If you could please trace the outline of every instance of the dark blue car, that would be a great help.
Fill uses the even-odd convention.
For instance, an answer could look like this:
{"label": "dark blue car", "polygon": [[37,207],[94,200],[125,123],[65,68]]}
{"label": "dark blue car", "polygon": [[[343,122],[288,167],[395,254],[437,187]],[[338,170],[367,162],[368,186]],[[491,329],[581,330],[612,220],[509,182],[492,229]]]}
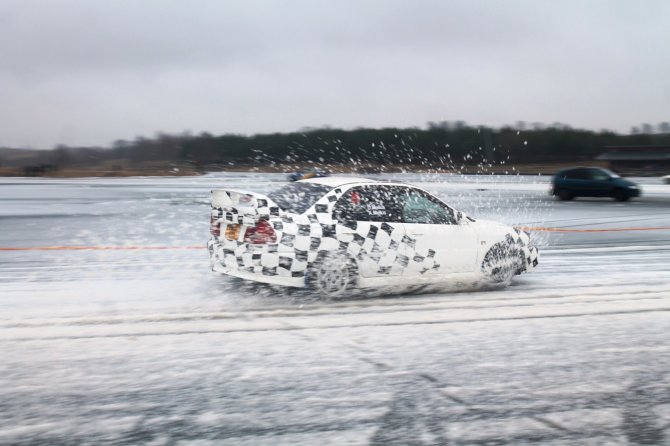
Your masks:
{"label": "dark blue car", "polygon": [[327,171],[324,171],[317,168],[309,168],[304,171],[292,173],[288,175],[288,179],[293,182],[305,179],[317,178],[326,177],[330,175]]}
{"label": "dark blue car", "polygon": [[620,176],[606,169],[591,167],[579,167],[560,171],[553,177],[553,186],[551,191],[552,195],[557,196],[562,200],[570,200],[576,197],[610,197],[620,201],[625,201],[629,199],[640,195],[640,190],[637,184],[633,182],[620,177]]}

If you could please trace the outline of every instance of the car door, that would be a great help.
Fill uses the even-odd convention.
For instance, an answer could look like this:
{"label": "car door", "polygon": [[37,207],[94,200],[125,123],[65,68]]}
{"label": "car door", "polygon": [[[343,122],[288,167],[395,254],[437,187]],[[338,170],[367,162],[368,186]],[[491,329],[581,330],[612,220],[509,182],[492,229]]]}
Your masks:
{"label": "car door", "polygon": [[360,276],[367,278],[389,276],[401,276],[405,267],[410,262],[406,254],[407,249],[404,225],[400,222],[401,214],[395,195],[395,191],[392,187],[384,185],[365,185],[351,188],[342,195],[334,207],[333,217],[336,221],[337,238],[350,254],[356,258]]}
{"label": "car door", "polygon": [[562,187],[570,192],[574,196],[590,196],[590,188],[588,174],[586,169],[573,169],[573,170],[566,172]]}
{"label": "car door", "polygon": [[599,169],[585,168],[575,170],[572,176],[575,187],[574,194],[578,196],[592,197],[607,196],[607,188],[609,185],[609,181],[603,181],[607,179]]}
{"label": "car door", "polygon": [[410,261],[404,272],[407,277],[432,277],[438,280],[446,274],[457,273],[467,273],[475,270],[478,263],[478,234],[468,221],[458,221],[457,212],[452,209],[435,197],[422,190],[409,187],[402,187],[398,194],[401,204],[402,221],[405,228],[406,237],[411,240],[408,253]]}
{"label": "car door", "polygon": [[607,173],[600,169],[592,168],[588,169],[588,173],[591,192],[592,196],[600,197],[609,196],[611,192],[612,187],[610,177]]}

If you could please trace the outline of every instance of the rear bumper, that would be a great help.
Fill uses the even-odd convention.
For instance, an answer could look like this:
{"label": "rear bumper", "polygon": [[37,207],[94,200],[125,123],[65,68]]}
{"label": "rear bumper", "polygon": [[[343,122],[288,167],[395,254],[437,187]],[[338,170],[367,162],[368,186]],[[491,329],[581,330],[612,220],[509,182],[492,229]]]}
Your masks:
{"label": "rear bumper", "polygon": [[208,241],[208,248],[210,259],[210,265],[213,271],[247,280],[277,285],[295,287],[305,287],[305,275],[307,268],[307,260],[296,258],[295,252],[277,252],[277,245],[262,245],[258,246],[217,238],[213,238]]}

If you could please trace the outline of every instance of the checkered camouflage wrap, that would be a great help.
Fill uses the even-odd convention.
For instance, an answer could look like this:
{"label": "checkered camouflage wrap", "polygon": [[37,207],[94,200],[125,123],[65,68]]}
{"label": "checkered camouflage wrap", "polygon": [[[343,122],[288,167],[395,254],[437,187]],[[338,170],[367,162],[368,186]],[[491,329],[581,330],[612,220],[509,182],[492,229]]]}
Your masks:
{"label": "checkered camouflage wrap", "polygon": [[[349,187],[338,187],[326,194],[304,213],[299,215],[281,211],[277,205],[265,197],[251,194],[245,196],[244,206],[228,206],[224,209],[216,208],[212,210],[213,217],[230,224],[254,225],[260,218],[268,221],[276,232],[277,244],[255,245],[220,237],[210,244],[210,249],[219,249],[217,256],[223,266],[245,272],[268,276],[303,277],[311,264],[315,262],[322,252],[343,252],[354,258],[359,266],[376,272],[380,275],[400,275],[407,267],[422,274],[431,271],[439,271],[440,266],[435,260],[435,252],[431,249],[417,249],[415,239],[406,235],[401,224],[368,222],[335,222],[332,217],[335,204]],[[526,259],[525,269],[530,269],[538,264],[538,249],[529,246],[529,235],[514,228],[507,235],[507,241],[519,247]],[[230,192],[226,192],[231,202],[235,199]]]}

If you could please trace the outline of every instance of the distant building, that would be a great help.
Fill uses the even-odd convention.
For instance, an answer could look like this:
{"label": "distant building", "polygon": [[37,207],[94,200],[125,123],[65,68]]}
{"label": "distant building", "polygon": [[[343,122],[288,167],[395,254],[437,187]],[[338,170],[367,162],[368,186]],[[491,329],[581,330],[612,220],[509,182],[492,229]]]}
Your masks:
{"label": "distant building", "polygon": [[616,172],[624,174],[653,175],[670,173],[670,145],[662,146],[606,146],[602,148],[604,152],[594,159],[607,162],[610,169]]}

